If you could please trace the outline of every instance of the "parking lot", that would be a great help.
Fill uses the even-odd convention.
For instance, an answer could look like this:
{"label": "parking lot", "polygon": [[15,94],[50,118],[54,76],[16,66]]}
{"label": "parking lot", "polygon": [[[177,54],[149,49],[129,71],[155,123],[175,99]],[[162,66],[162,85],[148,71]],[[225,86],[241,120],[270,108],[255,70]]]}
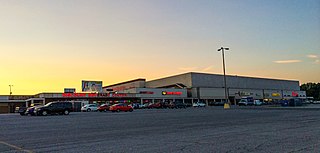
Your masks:
{"label": "parking lot", "polygon": [[205,108],[169,109],[152,109],[136,110],[132,112],[121,112],[117,113],[107,112],[78,112],[67,115],[39,116],[21,116],[17,114],[8,114],[0,115],[0,152],[60,152],[160,152],[257,152],[320,152],[320,111],[317,109],[249,109],[235,108],[228,110],[224,110],[223,107],[207,107]]}

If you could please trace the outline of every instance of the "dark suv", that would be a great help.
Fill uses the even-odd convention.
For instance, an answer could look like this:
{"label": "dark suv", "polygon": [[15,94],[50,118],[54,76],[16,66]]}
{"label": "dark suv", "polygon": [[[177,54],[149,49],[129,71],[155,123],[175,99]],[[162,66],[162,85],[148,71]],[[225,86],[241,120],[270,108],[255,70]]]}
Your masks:
{"label": "dark suv", "polygon": [[34,111],[35,114],[37,115],[41,115],[45,116],[49,114],[54,114],[67,115],[71,112],[73,107],[71,102],[51,102],[43,106],[39,107],[37,107]]}
{"label": "dark suv", "polygon": [[176,108],[186,108],[187,106],[182,102],[177,101],[175,102],[171,102],[168,107],[169,108],[173,108],[171,109]]}

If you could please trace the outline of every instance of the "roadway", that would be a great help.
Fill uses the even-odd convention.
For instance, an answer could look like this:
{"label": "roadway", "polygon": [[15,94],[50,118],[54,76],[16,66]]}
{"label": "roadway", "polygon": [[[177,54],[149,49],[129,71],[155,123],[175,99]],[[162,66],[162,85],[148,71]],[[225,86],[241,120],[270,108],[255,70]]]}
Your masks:
{"label": "roadway", "polygon": [[246,109],[236,108],[224,111],[222,107],[209,107],[205,108],[170,109],[138,110],[131,112],[122,112],[118,113],[106,112],[79,112],[64,116],[55,115],[51,116],[21,116],[17,114],[4,114],[0,115],[0,152],[10,153],[17,152],[54,152],[58,153],[69,152],[143,152],[147,153],[178,152],[227,152],[231,153],[238,152],[320,152],[320,111],[315,109],[310,110],[300,109],[285,110],[279,109]]}

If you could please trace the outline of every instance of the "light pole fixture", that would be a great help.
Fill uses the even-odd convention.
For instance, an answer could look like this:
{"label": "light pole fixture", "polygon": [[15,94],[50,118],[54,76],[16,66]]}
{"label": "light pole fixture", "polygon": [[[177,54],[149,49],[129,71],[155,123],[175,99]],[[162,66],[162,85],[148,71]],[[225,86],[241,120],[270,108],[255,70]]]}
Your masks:
{"label": "light pole fixture", "polygon": [[13,86],[14,85],[9,85],[10,89],[10,95],[12,95],[12,93],[11,89]]}
{"label": "light pole fixture", "polygon": [[217,50],[222,52],[223,66],[224,80],[225,96],[225,100],[224,107],[225,109],[229,109],[230,107],[229,101],[228,98],[227,86],[226,79],[225,64],[224,52],[225,50],[227,51],[230,49],[225,47],[222,47]]}

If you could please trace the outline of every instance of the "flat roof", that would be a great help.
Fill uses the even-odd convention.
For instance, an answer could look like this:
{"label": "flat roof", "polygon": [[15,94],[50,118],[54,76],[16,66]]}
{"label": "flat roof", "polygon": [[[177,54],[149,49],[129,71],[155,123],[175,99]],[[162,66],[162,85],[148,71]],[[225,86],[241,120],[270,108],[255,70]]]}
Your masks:
{"label": "flat roof", "polygon": [[141,78],[137,79],[136,79],[123,82],[110,85],[102,87],[104,88],[108,88],[114,86],[116,86],[129,83],[133,82],[142,81],[146,81],[146,79]]}
{"label": "flat roof", "polygon": [[[208,75],[223,76],[223,74],[215,74],[211,73],[195,72],[185,72],[187,73],[176,74],[178,75],[173,75],[165,77],[152,80],[148,81],[149,82],[156,81],[169,78],[183,75],[189,75],[187,74],[194,75],[192,74],[204,75]],[[232,75],[228,75],[227,73],[226,77],[234,77],[245,78],[260,79],[272,80],[285,81],[291,81],[295,82],[299,80],[287,79],[271,78],[262,77],[248,76]]]}

